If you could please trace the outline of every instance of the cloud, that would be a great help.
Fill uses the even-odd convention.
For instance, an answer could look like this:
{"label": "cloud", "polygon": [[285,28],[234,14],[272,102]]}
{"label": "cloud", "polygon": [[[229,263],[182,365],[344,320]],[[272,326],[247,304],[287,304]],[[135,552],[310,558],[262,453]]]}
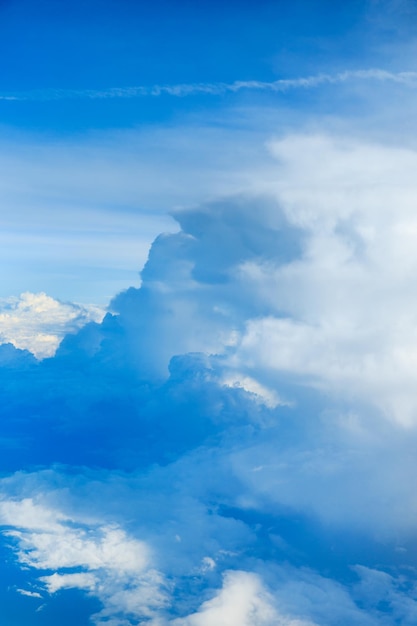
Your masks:
{"label": "cloud", "polygon": [[[2,293],[24,293],[0,305],[0,352],[1,428],[0,436],[1,614],[6,623],[109,626],[385,626],[416,624],[416,497],[412,477],[416,474],[417,410],[415,395],[416,338],[416,150],[413,137],[416,73],[372,69],[311,74],[280,80],[142,86],[124,89],[44,91],[2,95],[29,101],[89,100],[92,107],[149,101],[206,96],[204,102],[240,103],[240,107],[187,118],[164,127],[90,133],[76,139],[3,134],[0,156],[3,179],[0,201],[6,208],[0,244],[0,260],[10,268]],[[66,300],[105,302],[124,286],[105,313]],[[16,100],[4,104],[13,111],[23,105]],[[326,63],[339,63],[326,54]]]}
{"label": "cloud", "polygon": [[353,394],[379,407],[388,417],[406,425],[412,425],[416,418],[414,386],[415,336],[415,300],[407,285],[416,270],[414,196],[416,191],[413,173],[417,162],[415,150],[368,144],[355,140],[332,139],[321,136],[294,136],[271,144],[271,149],[280,162],[279,177],[274,185],[276,195],[290,223],[308,232],[302,256],[286,266],[278,266],[269,260],[253,260],[242,263],[241,271],[248,284],[256,290],[256,299],[270,307],[270,313],[247,320],[238,358],[256,370],[287,372],[302,377],[311,384],[335,390],[338,395]]}
{"label": "cloud", "polygon": [[[10,474],[2,479],[1,520],[19,563],[35,587],[19,583],[16,588],[40,593],[47,603],[77,589],[102,605],[92,611],[96,623],[133,625],[140,619],[153,625],[209,626],[213,623],[273,625],[392,624],[400,619],[412,621],[415,599],[409,590],[415,582],[415,495],[410,477],[416,473],[414,376],[415,298],[410,287],[416,268],[413,198],[414,194],[415,149],[372,144],[355,138],[297,134],[270,143],[276,174],[258,178],[255,190],[175,210],[178,231],[160,235],[152,245],[139,288],[131,288],[117,295],[102,322],[90,323],[64,337],[54,357],[38,362],[11,346],[2,346],[2,469]],[[29,313],[60,315],[66,325],[72,312],[43,297],[32,302]]]}
{"label": "cloud", "polygon": [[62,338],[69,333],[74,332],[91,321],[100,322],[104,315],[104,311],[96,306],[85,306],[60,302],[43,293],[34,294],[27,292],[18,297],[4,298],[0,300],[0,343],[11,343],[17,348],[30,351],[38,358],[50,357],[54,354]]}
{"label": "cloud", "polygon": [[313,626],[313,622],[307,622],[303,620],[281,617],[274,608],[274,600],[263,587],[259,577],[250,573],[239,571],[225,573],[223,589],[213,598],[205,602],[197,612],[185,618],[174,620],[173,626],[281,626]]}
{"label": "cloud", "polygon": [[268,407],[275,408],[280,404],[286,404],[286,402],[280,399],[276,392],[267,388],[254,379],[247,376],[243,376],[238,373],[228,372],[226,376],[223,380],[223,384],[229,387],[233,387],[240,388],[254,395],[258,401],[263,403]]}
{"label": "cloud", "polygon": [[[238,509],[234,509],[235,519],[194,505],[194,497],[203,495],[198,486],[202,475],[194,459],[193,465],[183,468],[182,483],[175,477],[175,494],[169,486],[176,474],[169,468],[153,470],[162,480],[158,491],[143,476],[97,475],[87,480],[80,474],[73,485],[64,473],[54,475],[50,473],[14,476],[13,481],[19,490],[39,490],[43,501],[30,501],[31,510],[37,520],[35,531],[30,521],[24,526],[19,511],[28,519],[28,501],[3,499],[2,522],[7,521],[6,539],[16,541],[19,560],[37,573],[31,579],[32,589],[48,603],[47,595],[75,588],[98,598],[103,608],[92,616],[94,623],[112,623],[135,624],[138,617],[152,625],[175,626],[253,625],[262,626],[330,626],[336,622],[344,626],[354,623],[364,626],[375,626],[380,623],[391,623],[390,616],[401,616],[411,624],[417,601],[407,593],[407,587],[413,579],[413,573],[397,575],[364,566],[355,566],[349,582],[340,582],[305,566],[290,565],[291,552],[279,558],[275,547],[279,545],[276,535],[275,544],[266,542],[265,530],[272,534],[279,527],[284,530],[285,519],[283,515],[263,520],[261,514],[251,530],[252,538],[240,530],[237,521]],[[136,510],[136,531],[148,536],[146,542],[133,539],[115,523],[104,526],[91,521],[91,505],[113,516],[107,503],[113,505],[113,513],[125,518]],[[201,559],[205,550],[213,550],[215,537],[220,549]],[[2,488],[10,492],[10,480],[3,480]],[[53,500],[61,500],[61,511],[51,505]],[[381,607],[387,596],[390,600],[389,611]],[[156,562],[165,569],[165,578],[155,567]],[[197,474],[194,481],[188,471],[191,466]],[[293,528],[292,536],[307,530]],[[51,518],[60,520],[51,530]],[[67,511],[77,510],[77,519]],[[334,542],[334,537],[328,537],[328,544]],[[231,526],[226,533],[225,521]],[[291,525],[301,524],[293,519]],[[210,559],[210,567],[203,567]]]}
{"label": "cloud", "polygon": [[[302,251],[304,234],[301,228],[290,225],[277,203],[265,196],[242,195],[206,204],[200,207],[179,210],[174,214],[181,226],[181,232],[158,237],[151,248],[148,261],[142,272],[143,289],[129,289],[114,299],[111,306],[118,315],[117,322],[123,330],[118,339],[130,343],[123,348],[123,354],[131,356],[137,368],[149,375],[165,375],[171,358],[177,354],[196,352],[223,354],[224,350],[235,345],[246,319],[265,311],[265,302],[251,298],[246,279],[240,272],[239,267],[248,259],[272,259],[278,264],[284,264],[296,258]],[[157,336],[161,339],[158,343],[153,340]],[[167,264],[166,257],[173,259]]]}
{"label": "cloud", "polygon": [[17,592],[24,596],[42,599],[42,597],[40,593],[27,590],[23,589],[17,589]]}
{"label": "cloud", "polygon": [[[226,368],[269,389],[282,374],[294,376],[308,386],[334,391],[339,398],[356,396],[358,401],[378,407],[387,417],[405,426],[413,424],[417,414],[414,390],[415,300],[407,285],[416,271],[414,207],[416,154],[413,149],[366,143],[357,139],[333,139],[320,135],[296,135],[271,143],[271,154],[277,159],[275,176],[259,182],[259,194],[247,194],[175,212],[182,231],[156,238],[142,274],[143,289],[131,289],[117,297],[112,304],[118,316],[120,350],[143,372],[163,376],[173,355],[196,352],[221,355]],[[279,383],[273,390],[280,396]]]}
{"label": "cloud", "polygon": [[[255,131],[243,129],[237,132],[229,122],[225,122],[228,130],[208,120],[183,121],[181,126],[144,127],[139,129],[102,131],[70,139],[5,132],[0,143],[0,163],[6,183],[0,191],[0,202],[7,206],[0,236],[0,262],[10,268],[2,283],[1,298],[28,291],[44,292],[63,301],[72,300],[86,304],[93,302],[105,307],[116,292],[140,283],[138,272],[145,264],[150,246],[159,233],[176,231],[178,227],[167,212],[181,205],[191,205],[219,195],[233,193],[244,186],[250,186],[249,171],[256,160],[266,161],[270,159],[262,145],[252,142]],[[235,157],[237,144],[241,153],[238,166]],[[36,160],[30,157],[35,151],[37,156]]]}
{"label": "cloud", "polygon": [[104,607],[92,620],[98,624],[106,622],[108,616],[129,615],[137,617],[150,617],[155,610],[163,608],[166,602],[163,577],[152,568],[150,551],[144,542],[128,537],[124,531],[116,525],[105,526],[69,518],[65,514],[29,499],[17,501],[4,499],[0,504],[0,522],[8,527],[3,534],[17,543],[16,551],[17,559],[25,566],[37,570],[53,572],[37,577],[37,592],[19,590],[25,595],[42,598],[40,591],[45,590],[51,595],[62,589],[81,589],[98,597]]}
{"label": "cloud", "polygon": [[177,97],[184,97],[197,94],[214,95],[222,95],[230,92],[234,93],[244,90],[284,93],[296,89],[309,89],[327,85],[358,81],[369,81],[395,83],[414,89],[417,85],[417,73],[412,71],[404,71],[394,72],[378,68],[349,70],[333,74],[323,73],[303,77],[280,79],[273,81],[239,80],[229,83],[222,82],[216,83],[196,83],[168,85],[136,86],[95,90],[90,89],[78,90],[51,89],[47,90],[35,90],[28,92],[19,92],[7,94],[0,94],[0,100],[15,101],[43,101],[67,99],[93,99],[155,97],[166,95]]}
{"label": "cloud", "polygon": [[406,577],[394,576],[387,572],[361,566],[357,566],[355,569],[361,579],[354,590],[360,602],[362,600],[367,608],[371,606],[375,610],[374,608],[377,602],[385,602],[390,608],[396,621],[407,626],[414,624],[417,614],[417,596],[414,590],[409,588]]}

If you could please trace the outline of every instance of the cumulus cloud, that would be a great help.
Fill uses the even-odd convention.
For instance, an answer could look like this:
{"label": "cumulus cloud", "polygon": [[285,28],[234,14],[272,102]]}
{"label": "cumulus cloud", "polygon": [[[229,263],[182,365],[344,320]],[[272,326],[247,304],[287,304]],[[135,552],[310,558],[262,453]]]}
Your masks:
{"label": "cumulus cloud", "polygon": [[173,355],[192,352],[213,353],[223,355],[234,376],[236,372],[279,394],[279,381],[282,374],[294,376],[308,385],[377,406],[390,419],[405,426],[414,424],[417,413],[414,390],[415,332],[415,297],[408,287],[416,270],[414,205],[416,154],[414,150],[344,138],[337,139],[319,135],[294,135],[270,144],[271,153],[277,160],[274,177],[257,181],[259,195],[245,195],[175,212],[182,231],[156,239],[142,274],[143,290],[132,289],[116,298],[113,304],[129,343],[124,352],[133,354],[137,368],[163,376]]}
{"label": "cumulus cloud", "polygon": [[42,293],[35,294],[27,292],[18,297],[4,298],[0,300],[0,343],[10,343],[17,348],[30,351],[38,358],[50,357],[54,354],[64,336],[71,332],[75,332],[90,321],[100,322],[104,315],[104,311],[95,305],[88,306],[62,302]]}
{"label": "cumulus cloud", "polygon": [[199,611],[185,618],[174,620],[173,625],[178,626],[289,626],[313,626],[313,622],[282,617],[275,611],[273,598],[264,589],[260,580],[256,575],[240,571],[226,572],[223,588],[215,597],[207,601],[200,607]]}
{"label": "cumulus cloud", "polygon": [[[2,479],[1,521],[21,566],[28,568],[37,588],[20,584],[15,588],[53,598],[77,589],[101,602],[101,610],[95,610],[95,623],[127,625],[148,620],[153,626],[332,625],[412,623],[415,607],[413,587],[416,503],[410,476],[415,475],[416,409],[414,394],[415,297],[409,286],[417,269],[413,207],[415,151],[345,139],[299,135],[273,142],[270,148],[276,160],[275,178],[258,180],[258,191],[175,211],[180,230],[156,238],[142,273],[142,286],[118,294],[105,318],[66,335],[53,358],[37,362],[18,350],[4,346],[2,467],[11,475]],[[30,315],[61,320],[62,328],[77,324],[74,310],[39,296],[26,300]],[[42,466],[56,468],[27,474],[17,470]]]}
{"label": "cumulus cloud", "polygon": [[290,264],[279,266],[270,259],[246,260],[241,267],[243,276],[272,312],[248,320],[242,338],[239,358],[255,369],[261,368],[268,372],[288,372],[341,395],[355,394],[376,405],[390,418],[404,425],[414,425],[416,417],[414,382],[416,302],[409,285],[416,270],[415,221],[413,198],[416,192],[414,173],[417,157],[414,150],[387,146],[380,146],[347,139],[332,139],[321,136],[294,136],[271,144],[271,150],[280,162],[275,193],[290,223],[308,232],[302,256]]}

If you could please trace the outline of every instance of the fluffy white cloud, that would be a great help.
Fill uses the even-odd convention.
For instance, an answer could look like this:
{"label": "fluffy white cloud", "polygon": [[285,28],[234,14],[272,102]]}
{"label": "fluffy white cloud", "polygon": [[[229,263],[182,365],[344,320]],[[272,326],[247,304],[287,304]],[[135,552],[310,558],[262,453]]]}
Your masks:
{"label": "fluffy white cloud", "polygon": [[153,568],[150,550],[145,543],[129,536],[117,525],[102,525],[81,519],[75,519],[47,505],[26,498],[22,500],[3,499],[0,504],[0,523],[6,527],[4,534],[17,543],[16,552],[18,560],[27,567],[54,573],[37,577],[37,591],[22,590],[18,592],[38,598],[43,589],[52,594],[62,589],[77,588],[93,594],[101,601],[103,609],[92,618],[98,624],[115,615],[142,617],[150,617],[156,609],[162,609],[166,603],[163,576]]}
{"label": "fluffy white cloud", "polygon": [[214,598],[203,603],[197,612],[185,618],[172,621],[173,626],[314,626],[313,622],[283,616],[279,614],[274,605],[274,599],[264,588],[260,579],[257,575],[242,571],[232,571],[225,574],[223,587]]}
{"label": "fluffy white cloud", "polygon": [[16,348],[29,350],[38,358],[50,357],[54,354],[61,341],[66,334],[76,331],[90,321],[101,322],[105,312],[97,306],[87,306],[61,302],[43,293],[34,294],[27,292],[18,297],[5,298],[0,300],[0,343],[12,343]]}
{"label": "fluffy white cloud", "polygon": [[53,509],[34,503],[31,498],[25,498],[19,501],[3,499],[0,502],[0,521],[3,525],[21,527],[28,531],[38,531],[49,532],[52,536],[62,530],[62,522],[67,519],[65,515]]}
{"label": "fluffy white cloud", "polygon": [[247,321],[235,363],[244,363],[253,372],[265,371],[267,381],[283,372],[297,375],[308,383],[347,398],[354,396],[377,406],[390,418],[403,425],[414,425],[417,420],[417,403],[414,391],[417,356],[417,293],[412,287],[417,270],[417,226],[415,212],[417,152],[411,148],[368,144],[360,140],[320,136],[298,135],[271,143],[271,151],[279,161],[275,180],[266,186],[276,196],[290,223],[306,232],[302,255],[290,263],[278,264],[274,258],[268,256],[243,261],[239,269],[248,297],[253,297],[269,311]]}
{"label": "fluffy white cloud", "polygon": [[225,382],[253,389],[271,405],[280,397],[279,381],[283,373],[337,396],[376,406],[392,421],[409,427],[417,421],[417,405],[414,392],[414,373],[417,360],[417,295],[410,287],[417,272],[417,230],[414,207],[417,154],[415,149],[368,143],[361,139],[303,134],[272,142],[269,147],[276,166],[267,165],[264,174],[253,172],[250,177],[252,193],[175,212],[182,231],[156,239],[142,275],[144,290],[133,290],[117,298],[114,304],[129,339],[128,351],[142,372],[165,375],[171,356],[196,351],[224,355]]}
{"label": "fluffy white cloud", "polygon": [[40,577],[39,580],[45,584],[46,588],[49,593],[54,593],[59,590],[64,589],[75,588],[87,590],[92,592],[96,590],[97,584],[97,578],[93,574],[87,573],[83,573],[61,574],[55,573],[51,575]]}

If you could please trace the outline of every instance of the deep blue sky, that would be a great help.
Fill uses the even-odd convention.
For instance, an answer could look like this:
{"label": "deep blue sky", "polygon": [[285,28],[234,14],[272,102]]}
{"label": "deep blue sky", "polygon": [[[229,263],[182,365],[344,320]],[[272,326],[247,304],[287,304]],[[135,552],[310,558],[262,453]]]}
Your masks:
{"label": "deep blue sky", "polygon": [[160,84],[231,82],[238,80],[259,80],[263,81],[357,68],[374,63],[382,53],[374,46],[373,35],[378,28],[369,6],[362,2],[334,3],[329,1],[301,2],[156,2],[152,3],[132,2],[23,2],[17,1],[1,3],[1,92],[16,94],[31,93],[36,102],[1,102],[2,123],[34,130],[52,130],[59,133],[90,128],[122,127],[169,120],[181,113],[224,106],[217,98],[148,99],[90,102],[85,98],[48,102],[48,90],[88,90]]}

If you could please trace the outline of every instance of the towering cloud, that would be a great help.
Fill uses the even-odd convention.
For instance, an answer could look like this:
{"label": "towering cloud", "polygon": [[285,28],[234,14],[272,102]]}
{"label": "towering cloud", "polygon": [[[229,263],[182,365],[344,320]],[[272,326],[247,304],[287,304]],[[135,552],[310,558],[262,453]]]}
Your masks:
{"label": "towering cloud", "polygon": [[[117,295],[103,320],[90,321],[66,336],[53,357],[38,361],[26,352],[5,344],[0,352],[2,395],[2,469],[0,514],[14,597],[25,600],[26,626],[54,623],[54,607],[72,593],[78,593],[79,621],[90,617],[97,624],[167,626],[305,626],[412,624],[417,610],[414,568],[416,534],[414,489],[409,477],[417,471],[415,454],[417,409],[414,393],[416,296],[409,286],[417,268],[413,207],[415,151],[300,134],[271,144],[270,150],[278,159],[274,177],[258,181],[256,191],[175,212],[180,232],[158,236],[151,249],[140,286]],[[10,590],[2,594],[13,607]]]}

